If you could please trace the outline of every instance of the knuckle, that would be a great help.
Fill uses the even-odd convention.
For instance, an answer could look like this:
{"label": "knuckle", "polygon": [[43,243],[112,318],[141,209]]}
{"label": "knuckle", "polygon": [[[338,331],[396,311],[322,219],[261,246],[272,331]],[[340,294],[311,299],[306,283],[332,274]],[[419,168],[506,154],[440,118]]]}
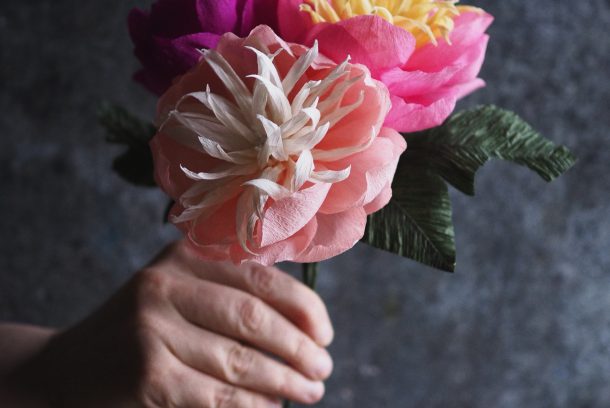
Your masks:
{"label": "knuckle", "polygon": [[237,408],[236,401],[237,388],[230,386],[221,386],[215,390],[213,398],[213,404],[212,408]]}
{"label": "knuckle", "polygon": [[236,343],[230,349],[227,356],[227,360],[225,370],[226,379],[230,382],[235,384],[240,382],[250,372],[254,359],[254,352],[241,345]]}
{"label": "knuckle", "polygon": [[136,389],[136,400],[146,408],[158,408],[171,406],[171,402],[168,394],[166,391],[166,383],[168,376],[168,368],[155,359],[150,359],[142,374],[138,385]]}
{"label": "knuckle", "polygon": [[249,283],[254,292],[262,296],[271,294],[275,286],[276,276],[277,274],[270,268],[265,267],[258,265],[254,265],[250,268],[249,279]]}
{"label": "knuckle", "polygon": [[168,293],[171,279],[168,273],[155,268],[147,268],[137,273],[135,280],[135,285],[138,298],[142,300],[158,300],[166,297]]}
{"label": "knuckle", "polygon": [[303,294],[302,299],[297,309],[300,315],[300,318],[306,322],[312,324],[319,324],[319,322],[327,316],[326,308],[320,297],[308,289]]}
{"label": "knuckle", "polygon": [[291,381],[291,377],[288,375],[277,376],[276,379],[275,386],[276,390],[276,394],[282,396],[286,396],[294,394],[295,390],[293,386],[293,382]]}
{"label": "knuckle", "polygon": [[292,354],[295,361],[306,361],[309,356],[307,355],[307,351],[309,348],[309,342],[307,338],[303,336],[299,336],[295,343]]}
{"label": "knuckle", "polygon": [[252,297],[248,297],[239,304],[239,323],[241,331],[248,333],[258,333],[260,330],[263,323],[265,310],[262,302],[257,299]]}

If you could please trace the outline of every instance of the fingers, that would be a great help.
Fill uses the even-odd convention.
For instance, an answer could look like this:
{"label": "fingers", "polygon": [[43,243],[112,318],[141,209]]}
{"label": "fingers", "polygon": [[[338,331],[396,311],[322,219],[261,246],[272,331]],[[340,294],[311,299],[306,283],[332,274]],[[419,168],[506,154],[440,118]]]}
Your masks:
{"label": "fingers", "polygon": [[326,308],[319,295],[298,280],[274,267],[267,267],[251,263],[238,267],[229,263],[217,263],[201,262],[186,244],[180,243],[177,248],[185,262],[185,266],[194,274],[200,278],[236,288],[249,293],[261,299],[270,305],[292,322],[321,346],[326,347],[331,343],[334,336],[332,325]]}
{"label": "fingers", "polygon": [[304,375],[314,380],[326,379],[332,371],[332,361],[327,351],[318,345],[313,340],[271,307],[256,297],[236,289],[191,277],[186,276],[178,282],[174,291],[170,296],[179,313],[188,321],[197,326],[222,335],[247,342],[262,350],[269,352],[283,359]]}
{"label": "fingers", "polygon": [[324,393],[324,386],[321,382],[309,380],[291,368],[253,349],[243,345],[238,342],[199,328],[184,321],[177,329],[181,334],[180,336],[170,335],[166,340],[175,356],[185,364],[199,371],[223,382],[261,394],[278,396],[304,404],[312,404],[319,401]]}
{"label": "fingers", "polygon": [[279,400],[230,385],[183,365],[179,370],[176,376],[178,380],[175,389],[177,394],[174,399],[179,402],[175,406],[187,408],[240,408],[244,407],[253,408],[281,408],[281,403]]}

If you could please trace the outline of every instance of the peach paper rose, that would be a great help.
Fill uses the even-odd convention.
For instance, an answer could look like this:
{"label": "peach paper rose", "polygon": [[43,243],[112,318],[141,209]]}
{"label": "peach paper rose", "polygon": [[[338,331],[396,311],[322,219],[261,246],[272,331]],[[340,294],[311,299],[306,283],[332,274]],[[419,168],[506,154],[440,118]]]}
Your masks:
{"label": "peach paper rose", "polygon": [[401,135],[382,125],[391,106],[388,92],[384,85],[372,79],[366,66],[345,62],[337,64],[318,54],[317,43],[310,49],[300,45],[284,43],[268,26],[258,26],[244,40],[230,33],[223,36],[215,50],[202,51],[202,60],[175,83],[159,101],[157,121],[159,132],[151,142],[157,182],[176,202],[169,217],[187,236],[189,241],[204,259],[232,261],[238,263],[250,260],[269,265],[280,261],[315,262],[335,256],[349,249],[363,236],[367,215],[385,206],[391,197],[391,184],[399,157],[407,146]]}

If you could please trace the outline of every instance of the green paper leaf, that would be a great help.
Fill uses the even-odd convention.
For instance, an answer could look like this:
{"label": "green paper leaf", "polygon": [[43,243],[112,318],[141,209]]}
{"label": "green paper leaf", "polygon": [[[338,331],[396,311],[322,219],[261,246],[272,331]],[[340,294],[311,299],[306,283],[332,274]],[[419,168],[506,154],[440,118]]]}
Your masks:
{"label": "green paper leaf", "polygon": [[573,166],[576,160],[568,149],[554,144],[540,135],[514,113],[492,106],[482,106],[453,116],[440,127],[421,132],[404,135],[408,144],[407,152],[401,157],[393,184],[393,197],[387,207],[369,217],[363,241],[378,248],[392,252],[445,271],[454,271],[456,253],[450,201],[445,181],[466,194],[474,195],[474,183],[476,171],[489,160],[495,158],[507,160],[530,168],[547,181],[551,181]]}
{"label": "green paper leaf", "polygon": [[157,185],[154,179],[154,166],[151,152],[149,150],[133,148],[129,148],[126,152],[114,159],[112,169],[119,174],[123,179],[134,185],[148,187],[154,187]]}
{"label": "green paper leaf", "polygon": [[450,272],[454,272],[456,255],[451,205],[447,186],[441,177],[427,170],[415,161],[411,161],[411,154],[407,151],[400,160],[393,185],[393,198],[385,208],[369,216],[363,241],[377,248],[389,251],[439,269]]}
{"label": "green paper leaf", "polygon": [[528,167],[537,173],[546,181],[551,181],[566,171],[574,165],[576,159],[566,147],[556,145],[543,137],[514,113],[490,105],[479,107],[453,115],[443,126],[422,132],[405,135],[410,151],[417,161],[426,163],[426,167],[430,167],[456,188],[466,194],[474,196],[474,183],[476,171],[489,160],[495,158],[506,160]]}
{"label": "green paper leaf", "polygon": [[152,154],[148,144],[157,131],[154,126],[139,119],[120,106],[104,104],[100,109],[98,114],[100,122],[107,132],[107,141],[114,144],[119,144],[127,146],[127,151],[115,159],[113,163],[113,169],[125,180],[136,185],[150,187],[156,186],[154,179],[154,168]]}

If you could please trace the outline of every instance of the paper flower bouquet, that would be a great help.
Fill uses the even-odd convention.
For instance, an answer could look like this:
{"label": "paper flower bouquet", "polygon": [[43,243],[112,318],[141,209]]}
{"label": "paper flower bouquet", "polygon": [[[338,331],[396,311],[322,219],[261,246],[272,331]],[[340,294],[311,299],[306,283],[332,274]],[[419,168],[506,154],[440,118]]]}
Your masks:
{"label": "paper flower bouquet", "polygon": [[128,145],[127,151],[115,160],[114,168],[126,179],[137,184],[161,187],[171,200],[167,218],[181,230],[202,259],[240,263],[250,261],[268,265],[283,261],[304,262],[307,281],[313,286],[316,263],[345,252],[361,241],[443,270],[454,271],[456,258],[448,185],[473,196],[475,171],[492,157],[527,166],[549,182],[571,167],[575,161],[569,150],[546,140],[516,115],[491,105],[453,114],[457,100],[485,85],[479,76],[489,38],[486,31],[493,19],[484,10],[443,0],[158,0],[149,11],[132,10],[128,24],[142,68],[134,78],[159,97],[154,125],[140,121],[118,106],[104,108],[100,116],[112,142]]}

